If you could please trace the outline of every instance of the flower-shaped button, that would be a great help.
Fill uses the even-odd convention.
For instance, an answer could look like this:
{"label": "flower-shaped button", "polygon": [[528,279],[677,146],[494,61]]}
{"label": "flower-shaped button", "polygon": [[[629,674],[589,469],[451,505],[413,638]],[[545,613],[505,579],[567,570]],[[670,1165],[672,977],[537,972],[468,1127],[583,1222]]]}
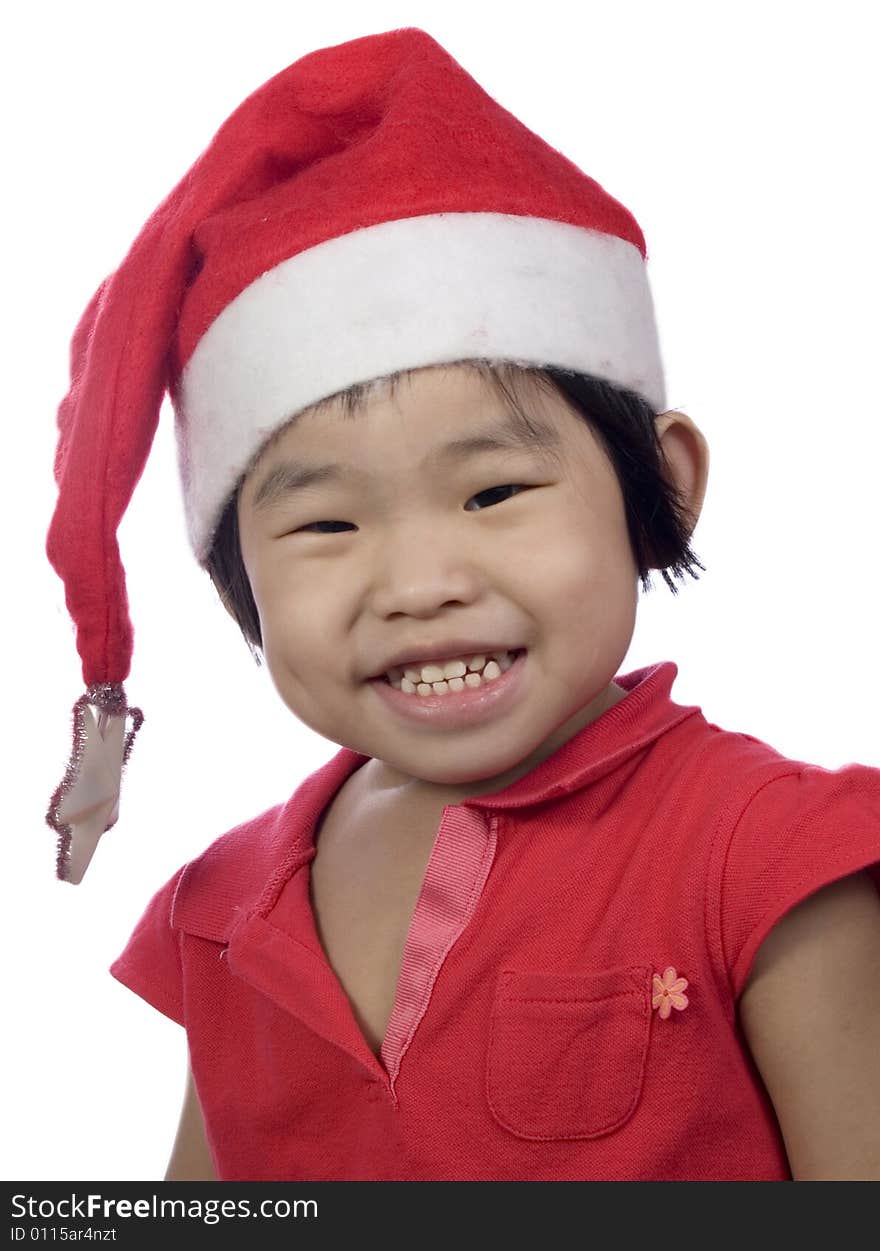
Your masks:
{"label": "flower-shaped button", "polygon": [[660,1019],[668,1019],[673,1007],[680,1011],[688,1006],[689,1000],[683,992],[689,984],[686,978],[677,977],[675,968],[670,966],[664,972],[662,978],[655,972],[653,976],[653,988],[652,1007],[659,1010]]}

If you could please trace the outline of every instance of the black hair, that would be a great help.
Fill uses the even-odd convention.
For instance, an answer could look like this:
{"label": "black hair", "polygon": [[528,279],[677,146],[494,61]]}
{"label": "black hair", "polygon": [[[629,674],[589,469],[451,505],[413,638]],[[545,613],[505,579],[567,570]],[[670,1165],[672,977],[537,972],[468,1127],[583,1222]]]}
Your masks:
{"label": "black hair", "polygon": [[[689,543],[694,526],[674,482],[656,431],[654,409],[641,395],[595,377],[553,367],[525,368],[508,362],[468,361],[458,363],[475,369],[500,390],[516,411],[528,421],[514,392],[517,380],[527,375],[546,390],[557,392],[574,407],[600,440],[614,468],[622,493],[629,536],[643,591],[653,590],[649,570],[658,569],[673,594],[677,594],[674,576],[683,581],[687,573],[698,580],[695,568],[705,570]],[[259,666],[262,641],[259,617],[241,554],[238,523],[238,499],[246,473],[290,425],[289,421],[260,448],[225,506],[204,565],[220,597],[233,616]],[[327,398],[308,411],[316,411],[341,400],[345,414],[352,417],[361,407],[371,384],[364,382]],[[392,392],[398,380],[416,371],[401,371],[390,376]]]}

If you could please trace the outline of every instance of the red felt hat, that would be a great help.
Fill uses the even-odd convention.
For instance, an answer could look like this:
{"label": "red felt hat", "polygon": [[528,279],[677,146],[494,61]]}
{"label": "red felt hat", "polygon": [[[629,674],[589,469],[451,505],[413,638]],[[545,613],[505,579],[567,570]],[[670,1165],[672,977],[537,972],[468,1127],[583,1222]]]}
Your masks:
{"label": "red felt hat", "polygon": [[419,29],[399,29],[310,53],[268,81],[235,110],[185,176],[149,218],[117,270],[101,284],[73,334],[70,389],[59,409],[55,477],[60,491],[47,538],[47,555],[64,582],[87,691],[74,706],[74,748],[64,779],[52,798],[47,820],[59,835],[57,876],[79,882],[101,834],[117,820],[121,772],[143,715],[128,707],[122,681],[129,675],[133,637],[116,531],[149,454],[164,393],[172,397],[187,528],[195,559],[204,566],[225,504],[262,445],[298,411],[351,385],[412,368],[478,358],[578,370],[638,392],[660,413],[665,403],[663,374],[641,230],[632,215],[603,188],[494,101],[435,40]]}

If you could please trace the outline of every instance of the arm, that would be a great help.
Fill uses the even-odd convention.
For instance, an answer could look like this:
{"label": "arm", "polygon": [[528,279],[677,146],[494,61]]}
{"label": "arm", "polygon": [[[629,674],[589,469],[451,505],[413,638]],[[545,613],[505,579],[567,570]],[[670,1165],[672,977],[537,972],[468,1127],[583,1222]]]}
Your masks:
{"label": "arm", "polygon": [[184,1100],[175,1141],[164,1179],[166,1181],[176,1181],[217,1180],[206,1138],[202,1114],[191,1071],[188,1064]]}
{"label": "arm", "polygon": [[741,1023],[751,1051],[775,1109],[794,1180],[880,1180],[880,897],[867,873],[859,872],[825,886],[787,913],[771,931],[759,949],[739,1005]]}

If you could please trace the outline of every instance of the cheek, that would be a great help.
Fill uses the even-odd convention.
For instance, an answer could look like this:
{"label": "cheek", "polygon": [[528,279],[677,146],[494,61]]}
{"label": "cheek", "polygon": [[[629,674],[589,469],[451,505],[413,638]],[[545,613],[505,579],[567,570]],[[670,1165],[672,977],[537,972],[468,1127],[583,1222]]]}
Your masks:
{"label": "cheek", "polygon": [[261,616],[265,613],[268,618],[281,614],[288,615],[298,603],[302,604],[307,600],[310,589],[314,587],[314,580],[303,576],[301,571],[294,567],[294,562],[284,558],[283,544],[278,544],[272,551],[262,553],[258,560],[251,562],[248,571],[253,595]]}
{"label": "cheek", "polygon": [[560,587],[593,584],[609,585],[628,575],[632,557],[624,518],[617,516],[613,509],[607,512],[575,502],[557,512],[531,534],[529,543],[523,545],[519,565],[527,574],[549,586],[555,583]]}
{"label": "cheek", "polygon": [[260,618],[267,659],[270,650],[292,663],[301,659],[309,663],[326,656],[327,650],[334,647],[334,639],[342,631],[350,609],[350,579],[323,574],[319,577],[306,563],[278,560],[264,562],[252,577],[252,589]]}
{"label": "cheek", "polygon": [[596,510],[581,503],[557,514],[551,527],[544,527],[527,549],[529,554],[520,562],[517,579],[540,612],[548,612],[560,621],[588,623],[613,632],[631,630],[638,596],[637,570],[623,514],[616,511],[612,501],[607,511]]}

